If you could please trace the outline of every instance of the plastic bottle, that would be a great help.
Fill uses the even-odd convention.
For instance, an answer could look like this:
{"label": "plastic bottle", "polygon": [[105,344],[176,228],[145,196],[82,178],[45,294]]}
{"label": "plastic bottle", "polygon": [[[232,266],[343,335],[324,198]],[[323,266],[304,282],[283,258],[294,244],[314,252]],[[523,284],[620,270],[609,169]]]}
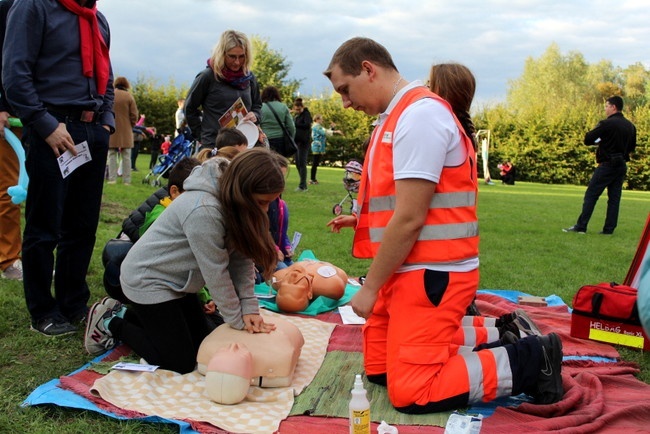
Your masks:
{"label": "plastic bottle", "polygon": [[366,391],[359,373],[355,377],[354,387],[351,392],[352,396],[349,405],[349,416],[350,434],[370,434],[371,430],[370,417],[370,404],[367,398]]}

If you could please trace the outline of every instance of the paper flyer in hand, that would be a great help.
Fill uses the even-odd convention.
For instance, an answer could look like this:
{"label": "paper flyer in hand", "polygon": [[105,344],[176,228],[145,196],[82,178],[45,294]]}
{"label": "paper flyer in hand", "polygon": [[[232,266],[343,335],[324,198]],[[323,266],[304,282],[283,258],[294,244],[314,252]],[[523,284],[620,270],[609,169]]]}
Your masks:
{"label": "paper flyer in hand", "polygon": [[244,105],[243,101],[240,96],[233,104],[219,119],[219,123],[222,128],[234,128],[241,122],[248,112]]}
{"label": "paper flyer in hand", "polygon": [[58,157],[58,163],[63,178],[65,178],[80,166],[91,161],[92,159],[87,141],[84,141],[74,146],[78,154],[75,156],[68,150]]}
{"label": "paper flyer in hand", "polygon": [[301,239],[302,234],[301,233],[296,231],[295,233],[294,231],[293,238],[291,244],[291,249],[294,253],[295,252]]}

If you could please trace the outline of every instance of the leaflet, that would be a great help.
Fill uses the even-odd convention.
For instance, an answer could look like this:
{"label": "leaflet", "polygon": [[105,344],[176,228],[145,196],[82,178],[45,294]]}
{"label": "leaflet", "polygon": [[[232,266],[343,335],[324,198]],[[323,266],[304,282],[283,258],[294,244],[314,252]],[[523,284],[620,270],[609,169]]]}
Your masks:
{"label": "leaflet", "polygon": [[240,96],[233,104],[219,119],[219,123],[222,128],[232,128],[236,127],[239,123],[243,121],[248,112]]}
{"label": "leaflet", "polygon": [[68,150],[58,157],[58,163],[63,178],[65,178],[82,165],[91,161],[92,159],[87,141],[84,141],[74,146],[78,154],[75,156]]}

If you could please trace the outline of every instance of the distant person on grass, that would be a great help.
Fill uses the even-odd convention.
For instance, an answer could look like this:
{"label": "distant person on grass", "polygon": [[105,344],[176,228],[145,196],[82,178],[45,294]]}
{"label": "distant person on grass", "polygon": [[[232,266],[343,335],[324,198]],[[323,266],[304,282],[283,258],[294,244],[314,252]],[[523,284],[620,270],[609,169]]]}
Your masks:
{"label": "distant person on grass", "polygon": [[617,225],[622,189],[627,170],[627,163],[636,146],[636,127],[623,116],[623,99],[619,96],[612,96],[606,100],[605,111],[607,118],[599,122],[596,127],[585,135],[584,142],[586,146],[598,146],[596,153],[596,160],[598,165],[592,176],[584,196],[582,211],[575,225],[564,229],[564,232],[586,233],[588,224],[600,196],[607,187],[608,197],[606,216],[603,228],[599,234],[606,235],[612,235]]}
{"label": "distant person on grass", "polygon": [[500,178],[503,184],[510,185],[515,185],[516,177],[516,169],[514,165],[509,161],[505,161],[497,166],[500,171]]}
{"label": "distant person on grass", "polygon": [[359,194],[361,209],[358,215],[339,216],[327,223],[335,233],[344,227],[354,227],[353,255],[373,259],[364,284],[350,302],[354,312],[367,319],[364,329],[364,368],[370,382],[387,386],[388,398],[398,411],[406,413],[426,413],[446,411],[505,396],[529,393],[540,405],[558,402],[563,396],[561,371],[562,345],[557,334],[528,336],[512,343],[496,342],[469,353],[462,352],[452,342],[478,287],[478,234],[476,199],[478,186],[474,145],[457,121],[449,104],[418,82],[409,83],[400,74],[387,50],[375,41],[365,38],[352,38],[337,49],[325,73],[342,98],[344,107],[358,109],[378,118],[365,158]]}

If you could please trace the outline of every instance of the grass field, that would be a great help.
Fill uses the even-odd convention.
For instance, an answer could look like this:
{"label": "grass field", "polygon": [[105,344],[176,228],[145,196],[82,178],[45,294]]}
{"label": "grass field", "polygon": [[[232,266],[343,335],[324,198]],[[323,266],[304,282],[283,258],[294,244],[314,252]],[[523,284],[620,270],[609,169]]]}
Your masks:
{"label": "grass field", "polygon": [[[650,207],[650,193],[625,191],[623,196],[619,226],[613,236],[597,235],[603,222],[606,197],[602,198],[596,209],[587,235],[562,233],[561,228],[573,225],[580,209],[585,187],[519,183],[514,186],[480,184],[479,212],[481,239],[481,289],[514,289],[540,296],[556,294],[570,304],[574,293],[581,285],[606,281],[622,282],[632,259]],[[29,318],[25,305],[21,283],[0,280],[0,432],[63,433],[98,432],[144,433],[177,432],[177,428],[161,424],[118,421],[93,413],[55,407],[21,408],[20,404],[37,385],[75,370],[91,359],[83,350],[82,333],[62,338],[46,338],[29,330]],[[297,171],[292,168],[284,197],[291,211],[290,236],[295,230],[303,233],[298,252],[311,248],[319,259],[331,262],[353,275],[365,275],[369,262],[353,259],[350,254],[352,231],[332,235],[325,225],[332,216],[332,207],[347,194],[342,183],[343,169],[319,168],[319,185],[311,186],[306,193],[293,192],[297,183]],[[132,186],[105,185],[100,225],[88,279],[92,294],[91,303],[103,297],[101,251],[106,241],[118,233],[124,217],[156,189],[140,182],[147,173],[148,154],[138,160],[139,172],[134,173]],[[640,378],[650,384],[650,358],[642,352],[619,347],[623,359],[639,363],[642,367]]]}

